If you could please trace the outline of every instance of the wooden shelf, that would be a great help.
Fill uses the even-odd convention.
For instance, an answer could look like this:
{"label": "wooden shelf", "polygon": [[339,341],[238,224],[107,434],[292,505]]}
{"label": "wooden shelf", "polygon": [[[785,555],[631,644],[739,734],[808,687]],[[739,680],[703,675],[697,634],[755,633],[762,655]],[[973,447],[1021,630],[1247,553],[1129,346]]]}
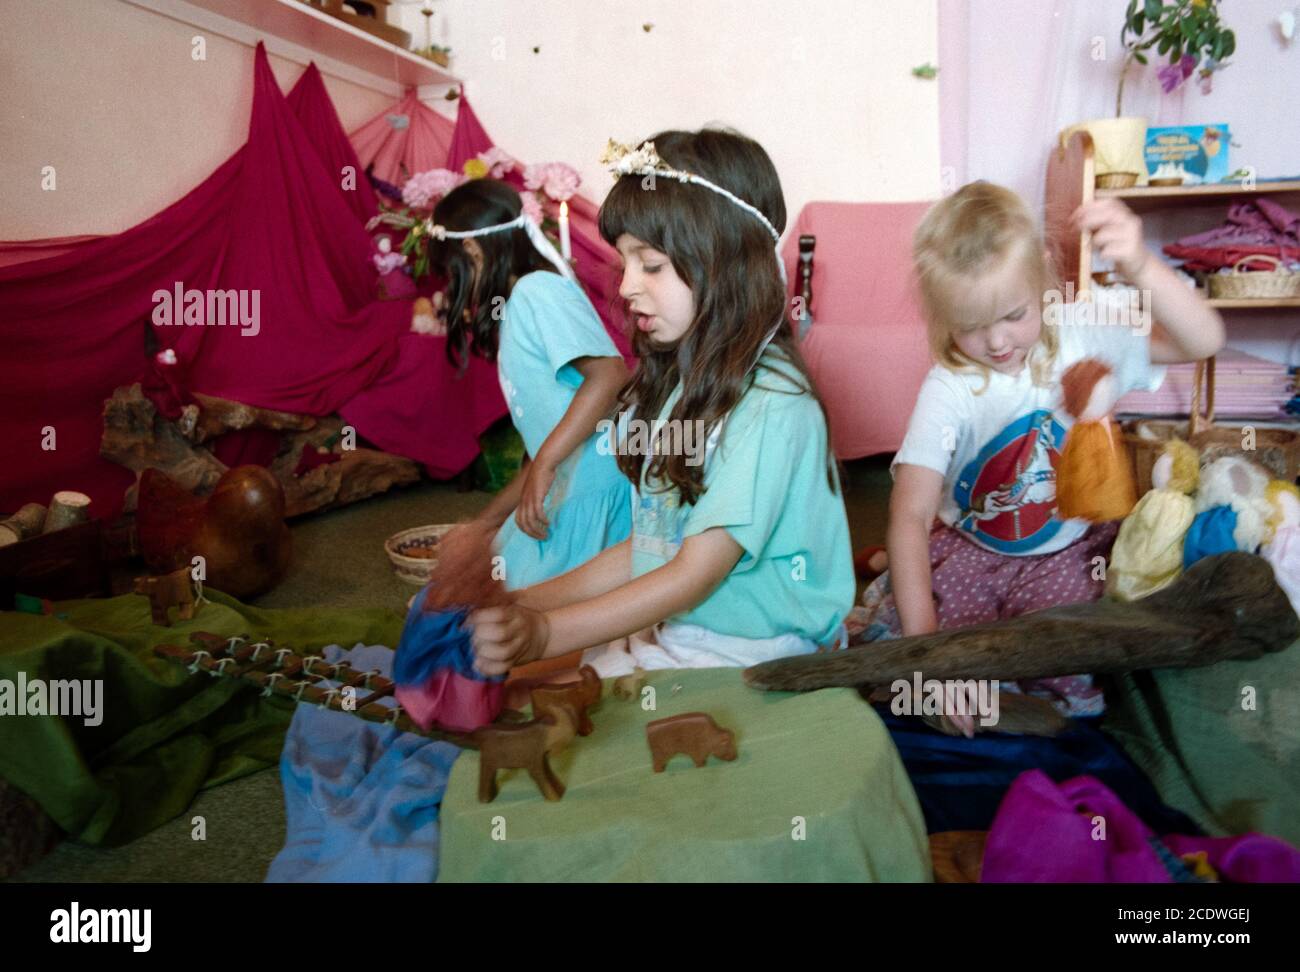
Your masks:
{"label": "wooden shelf", "polygon": [[1289,308],[1300,308],[1300,297],[1292,298],[1260,299],[1210,299],[1206,301],[1213,307],[1223,309]]}
{"label": "wooden shelf", "polygon": [[1118,189],[1095,189],[1095,198],[1114,198],[1124,200],[1134,211],[1145,211],[1166,206],[1193,203],[1211,203],[1232,200],[1239,197],[1300,192],[1300,179],[1255,182],[1251,188],[1236,184],[1214,184],[1189,186],[1155,187],[1147,186]]}
{"label": "wooden shelf", "polygon": [[407,87],[460,84],[460,79],[429,60],[394,45],[299,0],[125,0],[135,5],[249,44],[265,39],[268,51],[305,64],[314,59],[322,70],[400,96]]}

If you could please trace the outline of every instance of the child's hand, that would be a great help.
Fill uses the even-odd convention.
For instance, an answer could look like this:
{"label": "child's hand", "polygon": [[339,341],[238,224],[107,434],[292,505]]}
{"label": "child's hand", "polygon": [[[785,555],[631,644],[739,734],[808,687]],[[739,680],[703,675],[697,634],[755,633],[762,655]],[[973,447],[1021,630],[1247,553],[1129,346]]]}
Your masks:
{"label": "child's hand", "polygon": [[539,458],[531,463],[525,473],[525,479],[518,507],[515,514],[517,524],[523,532],[534,539],[541,541],[547,539],[549,523],[544,512],[545,499],[554,481],[556,473],[555,467]]}
{"label": "child's hand", "polygon": [[1091,233],[1094,252],[1113,263],[1116,268],[1130,283],[1134,282],[1145,266],[1150,254],[1144,243],[1141,219],[1117,199],[1101,199],[1079,206],[1072,219],[1080,230]]}
{"label": "child's hand", "polygon": [[469,615],[468,622],[472,630],[472,640],[475,653],[475,668],[484,675],[491,676],[505,674],[513,667],[543,658],[550,632],[546,614],[515,604],[477,609]]}

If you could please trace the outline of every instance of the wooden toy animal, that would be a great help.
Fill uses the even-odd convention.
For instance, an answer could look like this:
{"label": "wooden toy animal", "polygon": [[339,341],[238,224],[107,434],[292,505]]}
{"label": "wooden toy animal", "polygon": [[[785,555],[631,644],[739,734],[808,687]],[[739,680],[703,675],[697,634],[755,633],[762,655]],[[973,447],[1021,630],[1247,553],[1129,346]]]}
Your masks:
{"label": "wooden toy animal", "polygon": [[645,725],[645,731],[652,755],[654,772],[662,772],[667,764],[676,754],[683,753],[691,757],[697,767],[705,766],[709,754],[726,761],[736,760],[737,756],[734,731],[719,727],[707,713],[692,712],[653,721]]}
{"label": "wooden toy animal", "polygon": [[638,697],[645,682],[645,672],[639,667],[635,667],[633,673],[616,678],[613,683],[612,692],[615,698],[624,701],[631,701]]}
{"label": "wooden toy animal", "polygon": [[580,670],[580,681],[563,684],[541,685],[531,689],[533,713],[536,718],[542,718],[559,706],[568,705],[572,707],[578,718],[577,734],[581,736],[589,736],[595,729],[587,713],[587,709],[599,701],[602,691],[602,683],[596,671],[591,666],[583,665]]}
{"label": "wooden toy animal", "polygon": [[542,718],[521,724],[494,724],[477,729],[469,738],[479,749],[480,771],[478,798],[483,803],[493,802],[497,794],[496,774],[499,769],[525,769],[529,774],[547,801],[558,801],[566,790],[549,765],[549,754],[569,744],[576,733],[579,718],[573,707],[567,703],[555,702]]}
{"label": "wooden toy animal", "polygon": [[195,611],[194,588],[189,566],[170,573],[156,576],[142,576],[134,579],[134,592],[149,597],[153,624],[163,626],[170,626],[169,607],[178,607],[178,620],[188,620],[193,618]]}

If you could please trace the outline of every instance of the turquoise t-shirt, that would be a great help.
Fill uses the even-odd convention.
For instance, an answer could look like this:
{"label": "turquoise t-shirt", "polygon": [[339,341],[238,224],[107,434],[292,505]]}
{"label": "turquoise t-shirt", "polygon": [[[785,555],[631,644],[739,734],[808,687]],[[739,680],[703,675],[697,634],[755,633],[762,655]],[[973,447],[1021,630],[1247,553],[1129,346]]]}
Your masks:
{"label": "turquoise t-shirt", "polygon": [[[745,552],[731,573],[703,603],[671,620],[703,627],[724,634],[756,639],[796,633],[819,644],[831,644],[854,601],[855,583],[848,526],[837,474],[831,466],[834,492],[828,479],[829,448],[827,428],[818,401],[798,389],[792,367],[774,350],[763,357],[754,381],[713,437],[704,462],[704,491],[693,506],[684,504],[677,490],[654,492],[645,477],[633,500],[632,573],[635,578],[663,565],[676,553],[684,539],[715,527],[724,527]],[[682,392],[680,384],[670,395],[659,417],[665,420]]]}

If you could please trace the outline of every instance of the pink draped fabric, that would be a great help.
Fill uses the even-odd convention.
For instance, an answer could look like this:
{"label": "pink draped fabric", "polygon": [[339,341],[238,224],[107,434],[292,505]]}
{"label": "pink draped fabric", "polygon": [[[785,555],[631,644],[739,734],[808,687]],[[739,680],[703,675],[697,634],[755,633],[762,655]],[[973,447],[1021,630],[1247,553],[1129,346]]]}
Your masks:
{"label": "pink draped fabric", "polygon": [[374,175],[384,181],[399,185],[412,174],[446,166],[455,124],[422,103],[412,88],[395,106],[353,131],[349,138],[363,167],[372,169]]}
{"label": "pink draped fabric", "polygon": [[334,179],[344,191],[344,197],[355,214],[363,223],[378,212],[375,193],[354,149],[346,135],[315,64],[311,63],[295,84],[286,99],[291,110]]}

